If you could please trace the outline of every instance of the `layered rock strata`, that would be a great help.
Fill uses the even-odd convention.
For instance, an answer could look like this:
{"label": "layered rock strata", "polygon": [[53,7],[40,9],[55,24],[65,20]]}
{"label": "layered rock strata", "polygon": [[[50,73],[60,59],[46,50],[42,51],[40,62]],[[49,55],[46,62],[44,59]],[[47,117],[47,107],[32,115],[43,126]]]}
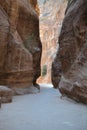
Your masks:
{"label": "layered rock strata", "polygon": [[[32,0],[32,4],[32,5],[30,3],[29,0],[0,0],[0,84],[2,85],[6,85],[13,89],[16,88],[24,88],[35,85],[36,83],[37,78],[40,76],[40,69],[41,49],[41,44],[39,36],[39,21],[38,14],[35,10],[34,8],[35,6],[36,9],[37,4],[37,0]],[[32,7],[33,4],[34,3],[34,6],[33,6]]]}

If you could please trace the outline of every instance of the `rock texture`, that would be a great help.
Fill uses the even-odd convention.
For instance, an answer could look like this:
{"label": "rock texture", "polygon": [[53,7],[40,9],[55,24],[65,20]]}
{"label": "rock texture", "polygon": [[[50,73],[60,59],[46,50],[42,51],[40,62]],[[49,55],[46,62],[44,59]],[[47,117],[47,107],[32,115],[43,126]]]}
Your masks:
{"label": "rock texture", "polygon": [[[2,103],[9,103],[9,102],[12,102],[12,96],[13,96],[12,90],[9,88],[5,86],[0,86],[0,104]],[[1,106],[1,105],[0,106]]]}
{"label": "rock texture", "polygon": [[36,81],[40,74],[40,67],[41,49],[41,44],[39,36],[39,23],[38,14],[35,10],[37,5],[37,0],[32,0],[32,5],[30,4],[30,0],[0,0],[0,84],[3,85],[7,85],[12,88],[23,88],[28,87],[34,84],[35,86],[36,82]]}
{"label": "rock texture", "polygon": [[53,84],[55,87],[59,87],[59,89],[62,94],[62,95],[66,95],[71,98],[79,102],[82,102],[87,104],[87,0],[71,0],[69,4],[67,9],[65,18],[63,22],[63,25],[59,40],[59,50],[55,59],[52,66],[52,80]]}
{"label": "rock texture", "polygon": [[63,17],[64,19],[64,14],[66,6],[66,0],[37,0],[39,1],[40,13],[40,35],[42,43],[42,62],[41,60],[42,72],[45,64],[46,67],[47,65],[47,74],[45,76],[41,76],[39,80],[39,82],[51,82],[51,68],[52,62],[55,56],[58,45],[57,43],[58,41],[58,37],[60,33],[62,23]]}

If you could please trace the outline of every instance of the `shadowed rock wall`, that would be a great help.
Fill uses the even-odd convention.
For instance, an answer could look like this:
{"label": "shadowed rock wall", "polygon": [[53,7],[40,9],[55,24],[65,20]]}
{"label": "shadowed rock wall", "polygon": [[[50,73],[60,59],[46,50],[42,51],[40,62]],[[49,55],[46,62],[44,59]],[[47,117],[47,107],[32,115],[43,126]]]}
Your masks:
{"label": "shadowed rock wall", "polygon": [[64,18],[62,29],[59,40],[59,50],[55,59],[52,66],[52,80],[54,87],[58,87],[60,91],[63,95],[66,95],[71,98],[79,102],[87,103],[87,0],[71,0],[71,1],[68,6],[66,13],[65,20]]}
{"label": "shadowed rock wall", "polygon": [[3,85],[7,85],[13,88],[15,87],[17,88],[28,87],[34,84],[35,85],[36,84],[36,80],[40,75],[40,69],[41,51],[41,44],[39,36],[39,20],[38,15],[34,8],[35,7],[37,6],[37,1],[34,0],[34,4],[33,9],[29,1],[30,0],[0,0],[0,84]]}

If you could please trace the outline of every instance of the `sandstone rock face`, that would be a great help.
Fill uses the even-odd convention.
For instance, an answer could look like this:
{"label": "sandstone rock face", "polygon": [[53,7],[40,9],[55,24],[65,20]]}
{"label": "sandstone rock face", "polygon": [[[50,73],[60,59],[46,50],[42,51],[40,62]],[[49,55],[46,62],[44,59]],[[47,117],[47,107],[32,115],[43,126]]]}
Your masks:
{"label": "sandstone rock face", "polygon": [[32,8],[32,6],[29,2],[29,0],[0,0],[0,84],[3,85],[7,85],[11,87],[12,88],[17,87],[15,88],[27,87],[32,86],[30,85],[36,84],[36,79],[39,77],[40,73],[40,67],[41,49],[41,44],[39,36],[39,22],[38,15],[34,8],[37,3],[37,0],[31,0],[34,1],[34,5]]}
{"label": "sandstone rock face", "polygon": [[37,3],[39,2],[36,0],[28,0],[34,9],[34,11],[35,9],[39,16],[40,11],[39,13],[39,8]]}
{"label": "sandstone rock face", "polygon": [[3,103],[7,103],[12,102],[12,98],[13,94],[11,89],[5,86],[0,86],[0,104]]}
{"label": "sandstone rock face", "polygon": [[46,67],[47,65],[47,74],[45,76],[41,76],[39,80],[39,82],[51,82],[51,68],[52,62],[55,56],[56,51],[58,46],[57,41],[58,43],[58,37],[60,33],[62,23],[63,17],[64,19],[64,14],[66,6],[66,0],[37,0],[39,1],[40,11],[40,35],[42,43],[42,62],[41,60],[42,72],[45,65]]}
{"label": "sandstone rock face", "polygon": [[53,84],[55,87],[59,87],[60,92],[64,95],[66,95],[71,98],[79,102],[87,103],[87,0],[71,0],[67,9],[65,18],[63,22],[63,25],[59,40],[59,50],[55,59],[52,66],[52,78]]}

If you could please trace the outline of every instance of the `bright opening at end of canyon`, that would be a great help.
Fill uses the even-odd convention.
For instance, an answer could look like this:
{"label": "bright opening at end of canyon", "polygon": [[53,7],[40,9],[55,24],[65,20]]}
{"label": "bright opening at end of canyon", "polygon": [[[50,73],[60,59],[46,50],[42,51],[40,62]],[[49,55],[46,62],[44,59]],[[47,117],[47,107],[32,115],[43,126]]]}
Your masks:
{"label": "bright opening at end of canyon", "polygon": [[51,83],[51,73],[52,63],[55,57],[59,46],[58,39],[61,29],[62,25],[62,22],[65,14],[65,10],[67,5],[67,1],[65,0],[38,0],[39,7],[40,11],[39,21],[40,35],[41,40],[42,44],[42,50],[41,67],[41,75],[37,82],[40,83]]}

